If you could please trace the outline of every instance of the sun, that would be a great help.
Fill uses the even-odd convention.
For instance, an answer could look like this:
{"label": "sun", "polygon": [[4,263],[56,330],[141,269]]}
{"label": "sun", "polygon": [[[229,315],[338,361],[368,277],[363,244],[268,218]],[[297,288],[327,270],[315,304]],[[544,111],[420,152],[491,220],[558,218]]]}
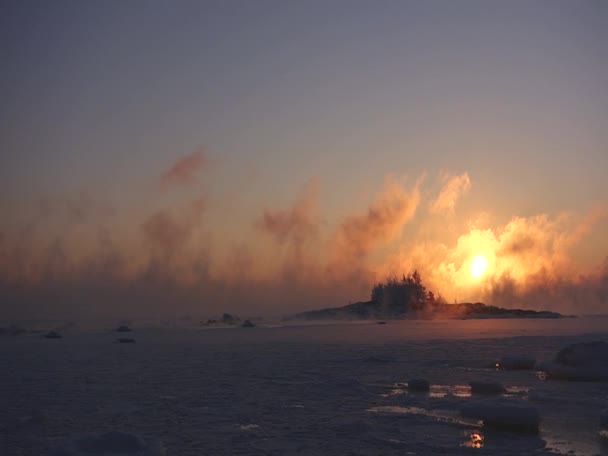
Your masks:
{"label": "sun", "polygon": [[488,264],[486,259],[483,255],[478,255],[473,258],[471,265],[471,274],[473,278],[479,278],[484,273],[486,269]]}

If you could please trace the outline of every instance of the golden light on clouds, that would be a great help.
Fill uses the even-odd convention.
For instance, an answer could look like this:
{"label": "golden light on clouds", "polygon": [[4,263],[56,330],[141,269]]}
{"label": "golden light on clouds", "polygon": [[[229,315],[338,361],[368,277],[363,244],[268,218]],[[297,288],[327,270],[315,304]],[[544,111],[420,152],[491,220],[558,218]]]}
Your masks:
{"label": "golden light on clouds", "polygon": [[[604,206],[575,213],[543,213],[505,218],[499,223],[483,208],[458,212],[459,204],[473,186],[467,172],[458,175],[442,174],[435,194],[424,187],[422,177],[408,186],[405,179],[388,178],[373,200],[367,205],[341,215],[323,213],[323,193],[313,178],[286,207],[265,207],[254,219],[235,232],[238,238],[216,241],[225,224],[216,211],[222,195],[207,197],[199,187],[179,194],[169,204],[153,207],[141,214],[117,216],[113,220],[99,213],[88,200],[68,205],[73,218],[65,217],[65,204],[55,203],[52,210],[33,214],[31,218],[40,221],[33,227],[0,232],[0,285],[23,295],[24,302],[34,292],[60,289],[72,297],[74,288],[87,297],[102,289],[117,302],[123,299],[130,301],[133,290],[160,303],[180,300],[193,306],[214,306],[221,301],[244,310],[270,309],[275,312],[325,306],[338,306],[349,300],[365,300],[374,281],[419,271],[428,287],[449,302],[478,301],[505,306],[539,306],[562,311],[580,303],[591,309],[602,309],[608,295],[608,259],[601,270],[607,246],[601,235],[608,223],[608,208]],[[205,162],[204,155],[194,154],[176,161],[161,177],[162,182],[172,175],[171,184],[187,186],[195,181]],[[575,255],[586,241],[585,248],[598,254],[582,262]]]}

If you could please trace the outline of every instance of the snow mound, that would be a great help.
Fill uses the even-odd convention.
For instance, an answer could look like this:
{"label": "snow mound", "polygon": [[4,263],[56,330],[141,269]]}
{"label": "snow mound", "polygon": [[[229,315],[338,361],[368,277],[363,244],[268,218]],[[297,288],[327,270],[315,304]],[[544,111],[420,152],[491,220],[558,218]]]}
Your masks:
{"label": "snow mound", "polygon": [[538,411],[535,407],[524,402],[501,401],[486,400],[466,404],[462,407],[460,412],[462,417],[478,419],[483,421],[484,426],[504,430],[523,432],[538,432],[540,421],[540,416]]}
{"label": "snow mound", "polygon": [[556,356],[554,362],[546,363],[540,366],[540,370],[544,371],[547,379],[553,379],[575,381],[608,381],[608,343],[603,341],[595,341],[593,342],[573,344],[559,351]]}
{"label": "snow mound", "polygon": [[584,381],[608,381],[608,368],[596,367],[579,367],[567,366],[556,363],[546,363],[540,366],[540,370],[545,373],[546,379],[551,380]]}
{"label": "snow mound", "polygon": [[97,435],[88,435],[74,440],[70,442],[64,447],[51,452],[49,456],[85,456],[89,455],[112,456],[166,456],[166,450],[159,441],[152,439],[144,439],[138,435],[125,432],[115,431],[109,432]]}
{"label": "snow mound", "polygon": [[608,342],[600,341],[574,344],[567,347],[558,352],[555,358],[556,363],[567,366],[580,367],[597,367],[608,368]]}
{"label": "snow mound", "polygon": [[471,394],[501,394],[506,392],[506,389],[500,383],[496,382],[477,381],[473,381],[469,383],[471,390]]}
{"label": "snow mound", "polygon": [[430,391],[430,382],[424,379],[410,379],[408,382],[408,390],[411,391],[422,392],[426,392]]}
{"label": "snow mound", "polygon": [[498,361],[496,365],[497,368],[505,370],[529,370],[533,369],[536,363],[536,359],[526,356],[505,356]]}

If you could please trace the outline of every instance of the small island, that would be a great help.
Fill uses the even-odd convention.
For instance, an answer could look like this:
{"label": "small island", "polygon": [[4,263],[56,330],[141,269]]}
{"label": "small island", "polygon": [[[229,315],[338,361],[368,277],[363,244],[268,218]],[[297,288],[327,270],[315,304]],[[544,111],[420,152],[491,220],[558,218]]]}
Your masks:
{"label": "small island", "polygon": [[449,304],[442,298],[429,291],[423,283],[419,273],[416,271],[406,276],[404,274],[401,279],[389,278],[384,282],[378,283],[372,288],[370,300],[351,304],[344,306],[307,311],[283,318],[286,320],[355,320],[378,319],[471,319],[494,318],[565,318],[562,314],[556,312],[519,309],[509,309],[485,304],[480,302],[472,303],[461,303]]}

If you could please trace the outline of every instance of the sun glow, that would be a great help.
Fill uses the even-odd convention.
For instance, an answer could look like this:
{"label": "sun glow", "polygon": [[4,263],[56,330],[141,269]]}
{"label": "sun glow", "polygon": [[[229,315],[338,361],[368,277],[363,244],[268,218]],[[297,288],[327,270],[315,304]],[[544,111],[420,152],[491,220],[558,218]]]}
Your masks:
{"label": "sun glow", "polygon": [[486,259],[483,255],[478,255],[473,258],[471,263],[471,267],[470,271],[473,278],[478,278],[483,275],[486,269],[488,264]]}

